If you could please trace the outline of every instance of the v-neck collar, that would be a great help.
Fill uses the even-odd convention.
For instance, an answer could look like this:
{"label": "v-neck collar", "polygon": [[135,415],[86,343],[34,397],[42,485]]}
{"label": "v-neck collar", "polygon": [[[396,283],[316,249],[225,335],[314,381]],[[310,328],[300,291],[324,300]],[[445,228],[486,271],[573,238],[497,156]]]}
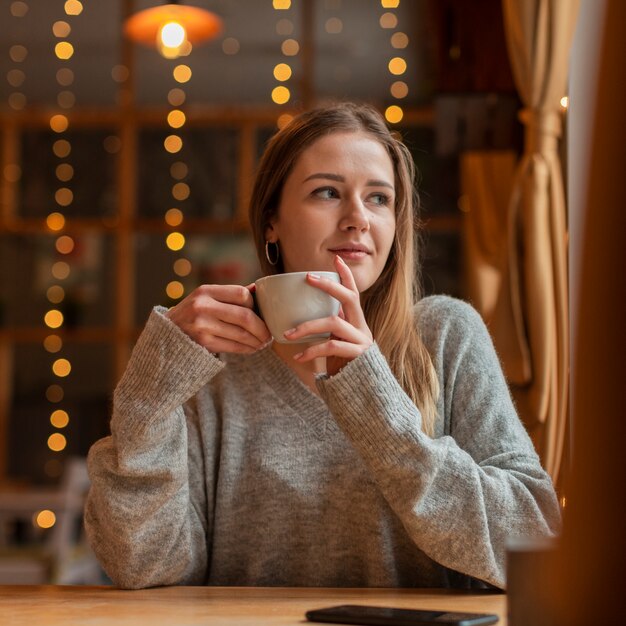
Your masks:
{"label": "v-neck collar", "polygon": [[261,375],[280,400],[290,406],[296,416],[320,438],[324,437],[332,426],[336,425],[327,406],[321,397],[314,393],[297,375],[272,349],[271,345],[247,357],[252,361],[252,365]]}

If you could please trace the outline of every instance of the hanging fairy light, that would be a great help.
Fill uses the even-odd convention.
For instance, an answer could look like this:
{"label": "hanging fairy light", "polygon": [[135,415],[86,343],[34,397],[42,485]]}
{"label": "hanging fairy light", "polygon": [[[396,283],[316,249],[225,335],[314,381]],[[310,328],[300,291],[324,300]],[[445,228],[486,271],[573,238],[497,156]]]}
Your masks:
{"label": "hanging fairy light", "polygon": [[[7,100],[9,107],[16,111],[24,109],[27,103],[26,95],[23,92],[23,87],[26,80],[26,75],[22,65],[28,55],[28,50],[25,45],[16,44],[9,47],[9,56],[12,62],[13,66],[6,74],[6,79],[11,89]],[[13,1],[10,6],[9,9],[13,18],[18,19],[24,18],[28,12],[29,8],[28,2],[20,1]]]}
{"label": "hanging fairy light", "polygon": [[[67,222],[64,212],[75,201],[72,186],[74,171],[71,161],[72,145],[67,133],[71,122],[65,112],[50,116],[49,125],[55,136],[52,147],[52,152],[56,158],[55,171],[57,186],[54,197],[57,208],[46,217],[46,225],[50,233],[55,236],[55,257],[50,268],[52,283],[45,294],[51,306],[44,316],[44,324],[52,333],[46,335],[42,346],[51,356],[51,372],[54,382],[46,389],[46,398],[52,406],[49,418],[50,425],[56,430],[47,439],[47,448],[56,454],[67,447],[67,438],[61,431],[69,425],[70,417],[68,411],[57,406],[65,399],[64,382],[72,371],[72,363],[63,354],[64,342],[61,333],[67,323],[61,308],[67,296],[65,282],[71,274],[70,257],[76,246],[75,238],[64,232]],[[64,4],[64,15],[50,26],[55,40],[54,53],[59,62],[56,78],[59,89],[57,95],[57,104],[60,110],[70,110],[75,105],[75,96],[71,88],[74,81],[74,72],[66,63],[75,55],[75,48],[69,39],[72,33],[72,25],[67,21],[82,13],[83,5],[77,0],[67,0]],[[46,463],[46,473],[53,476],[59,472],[60,464],[53,458]]]}
{"label": "hanging fairy light", "polygon": [[[276,25],[276,33],[286,38],[281,42],[281,52],[285,59],[274,66],[273,71],[273,76],[278,84],[273,87],[271,93],[271,99],[275,104],[284,105],[290,101],[291,97],[291,91],[288,86],[288,81],[292,78],[293,72],[289,57],[294,57],[299,53],[300,47],[298,41],[292,37],[294,30],[294,25],[290,17],[289,13],[282,13],[291,9],[291,0],[273,0],[273,9],[280,13]],[[293,116],[288,113],[282,113],[277,120],[277,125],[280,129],[289,122]]]}
{"label": "hanging fairy light", "polygon": [[[396,31],[389,37],[394,56],[388,61],[388,69],[393,81],[390,87],[390,95],[395,101],[400,101],[408,96],[409,92],[408,86],[404,78],[407,71],[407,63],[403,51],[408,46],[409,38],[404,32],[398,30],[399,20],[394,10],[399,7],[400,0],[381,0],[381,7],[386,10],[380,17],[379,22],[382,29]],[[395,124],[400,122],[405,114],[400,102],[389,105],[385,110],[385,117],[389,123]]]}

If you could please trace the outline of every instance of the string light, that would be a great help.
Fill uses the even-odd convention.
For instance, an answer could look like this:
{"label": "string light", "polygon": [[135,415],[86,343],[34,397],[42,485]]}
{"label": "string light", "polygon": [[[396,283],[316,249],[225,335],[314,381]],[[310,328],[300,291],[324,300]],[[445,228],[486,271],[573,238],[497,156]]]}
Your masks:
{"label": "string light", "polygon": [[[398,17],[393,10],[397,9],[400,3],[399,0],[381,0],[381,7],[387,10],[380,16],[379,23],[381,28],[394,30],[398,28]],[[407,62],[403,56],[399,56],[397,52],[388,62],[388,70],[391,76],[395,78],[402,76],[407,72]],[[407,97],[409,93],[409,88],[407,84],[404,80],[393,80],[389,89],[391,97],[396,100],[401,100]],[[403,119],[404,115],[403,107],[397,103],[387,106],[384,113],[387,121],[391,124],[397,124]],[[403,32],[398,30],[391,35],[390,40],[391,46],[394,51],[403,50],[409,45],[409,37]]]}
{"label": "string light", "polygon": [[[291,7],[291,0],[274,0],[273,7],[276,11],[280,11],[281,16],[276,23],[276,32],[278,35],[288,37],[281,42],[281,53],[286,57],[295,57],[299,52],[299,43],[294,39],[289,36],[293,34],[294,28],[293,22],[289,16],[284,17],[281,12],[288,11]],[[291,98],[291,91],[286,83],[292,78],[293,73],[292,66],[288,63],[283,61],[275,65],[273,69],[273,76],[280,84],[272,88],[270,96],[272,101],[278,105],[283,105],[289,102]],[[277,125],[280,129],[284,126],[287,114],[280,114],[277,120]]]}
{"label": "string light", "polygon": [[[172,162],[170,166],[170,174],[172,181],[171,192],[172,200],[178,203],[183,202],[189,198],[191,191],[189,184],[186,180],[189,174],[189,169],[182,157],[184,146],[183,137],[173,132],[164,139],[163,145],[166,152],[177,157],[176,161]],[[167,98],[171,108],[167,114],[166,121],[170,130],[180,132],[187,125],[187,115],[181,108],[186,100],[186,94],[183,86],[191,80],[193,73],[188,64],[177,64],[172,69],[172,77],[179,86],[170,89]],[[170,228],[177,228],[184,222],[184,211],[178,206],[170,206],[163,215],[164,223]],[[182,253],[186,245],[186,239],[180,231],[172,231],[165,237],[165,245],[171,252]],[[185,286],[179,279],[168,281],[165,287],[165,294],[170,301],[177,301],[185,295]],[[224,53],[233,54],[239,50],[239,43],[231,37],[227,43],[223,43]],[[189,270],[186,275],[191,274],[191,263],[182,257],[178,257],[173,262],[172,271],[179,277],[183,276],[176,269],[183,261],[189,265]]]}
{"label": "string light", "polygon": [[[27,48],[19,43],[10,47],[9,52],[10,60],[17,66],[7,71],[6,78],[8,85],[15,90],[10,93],[8,97],[8,105],[15,111],[24,109],[27,103],[27,99],[24,93],[20,90],[26,80],[26,74],[20,65],[24,62],[28,54]],[[12,2],[10,8],[11,15],[18,20],[22,18],[28,13],[29,5],[25,2]]]}
{"label": "string light", "polygon": [[[54,308],[49,309],[44,316],[44,323],[49,329],[62,331],[67,321],[61,309],[68,293],[62,283],[71,275],[70,258],[76,247],[75,238],[63,232],[66,226],[65,210],[74,203],[74,193],[71,186],[74,175],[74,168],[68,161],[72,153],[72,143],[66,134],[70,126],[70,118],[64,113],[54,113],[49,120],[50,129],[59,136],[52,144],[52,153],[59,161],[53,166],[58,185],[54,193],[57,210],[50,213],[46,219],[46,226],[54,238],[54,253],[57,257],[51,263],[50,274],[54,282],[46,290],[47,299]],[[66,65],[75,55],[75,47],[68,39],[73,31],[71,20],[82,12],[84,6],[77,0],[67,0],[63,6],[65,15],[51,24],[52,35],[59,40],[54,46],[54,54],[61,65],[55,74],[59,90],[57,94],[57,104],[61,109],[70,110],[75,104],[76,99],[71,87],[75,80],[74,71]],[[43,339],[43,348],[54,357],[51,364],[51,370],[57,382],[48,386],[45,395],[49,403],[57,405],[65,399],[65,392],[60,382],[68,377],[72,370],[72,363],[63,354],[64,343],[61,334],[51,333]],[[55,408],[50,414],[50,424],[58,430],[67,427],[70,418],[67,409]],[[60,433],[54,432],[48,437],[47,446],[52,452],[59,453],[67,447],[67,438]],[[54,514],[49,511],[42,511],[37,518],[37,526],[48,527],[55,523]],[[58,475],[58,462],[48,459],[43,469],[51,476]],[[47,517],[41,518],[45,513]]]}

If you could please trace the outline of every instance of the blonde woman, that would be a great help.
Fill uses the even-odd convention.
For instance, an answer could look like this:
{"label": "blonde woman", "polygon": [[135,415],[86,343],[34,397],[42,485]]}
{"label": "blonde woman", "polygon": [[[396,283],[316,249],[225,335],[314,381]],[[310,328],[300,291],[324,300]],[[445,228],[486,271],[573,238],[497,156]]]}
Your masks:
{"label": "blonde woman", "polygon": [[[309,344],[271,342],[269,331],[254,311],[253,286],[203,285],[170,310],[154,308],[115,393],[110,436],[96,443],[88,456],[92,485],[86,509],[86,526],[91,543],[113,582],[127,588],[180,584],[297,586],[454,587],[505,586],[505,542],[514,535],[550,536],[558,531],[559,515],[555,492],[515,411],[485,324],[469,305],[445,296],[421,298],[416,284],[415,235],[417,202],[411,157],[372,107],[343,104],[305,112],[272,138],[260,163],[250,207],[250,221],[264,274],[307,270],[309,283],[339,299],[341,315],[305,323],[285,333],[292,341],[316,332],[331,332],[330,340]],[[337,270],[342,284],[321,279],[315,271]]]}

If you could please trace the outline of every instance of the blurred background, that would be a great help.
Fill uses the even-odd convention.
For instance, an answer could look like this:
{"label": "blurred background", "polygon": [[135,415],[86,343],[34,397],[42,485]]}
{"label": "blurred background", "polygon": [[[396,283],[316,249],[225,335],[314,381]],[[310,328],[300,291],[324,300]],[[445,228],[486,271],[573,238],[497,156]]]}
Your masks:
{"label": "blurred background", "polygon": [[[256,165],[268,139],[297,112],[325,102],[346,99],[373,103],[410,148],[418,168],[423,238],[421,253],[424,294],[444,293],[471,301],[490,326],[523,419],[548,470],[559,485],[567,459],[568,308],[565,275],[566,212],[561,175],[568,165],[566,132],[568,53],[579,2],[524,0],[193,0],[193,7],[150,0],[3,0],[0,6],[0,582],[98,582],[103,577],[85,547],[80,526],[82,496],[88,485],[84,459],[93,442],[107,434],[111,395],[152,306],[174,304],[201,283],[248,283],[260,275],[247,224],[247,203]],[[538,160],[549,165],[548,179],[526,183],[532,202],[515,188]]]}
{"label": "blurred background", "polygon": [[171,305],[201,282],[247,283],[258,276],[256,256],[248,236],[247,199],[256,164],[267,139],[298,110],[331,99],[360,99],[377,105],[409,145],[419,168],[425,232],[423,256],[425,291],[464,296],[461,259],[463,207],[458,155],[479,148],[520,150],[522,133],[516,116],[519,106],[508,61],[500,0],[456,1],[303,0],[291,3],[253,0],[209,0],[193,4],[211,11],[221,22],[221,30],[182,57],[165,59],[154,46],[136,45],[124,36],[124,20],[134,13],[160,4],[146,0],[70,3],[60,0],[4,2],[0,17],[0,140],[3,166],[0,235],[0,476],[37,483],[58,481],[66,456],[85,455],[93,441],[107,433],[110,395],[140,328],[154,304]]}

